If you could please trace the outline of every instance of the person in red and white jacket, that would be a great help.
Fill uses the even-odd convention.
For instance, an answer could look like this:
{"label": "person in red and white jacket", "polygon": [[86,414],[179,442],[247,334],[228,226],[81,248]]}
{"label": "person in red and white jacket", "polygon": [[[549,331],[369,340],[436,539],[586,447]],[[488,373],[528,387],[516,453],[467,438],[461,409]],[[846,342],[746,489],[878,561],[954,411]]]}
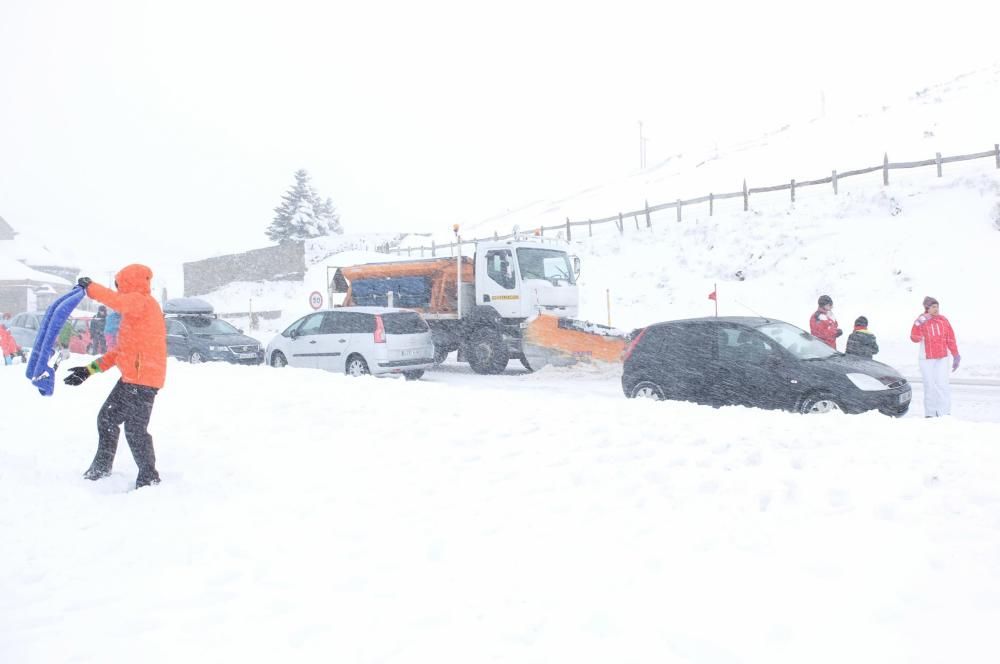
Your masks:
{"label": "person in red and white jacket", "polygon": [[832,298],[827,295],[821,295],[818,300],[818,308],[810,318],[810,333],[826,343],[836,351],[836,339],[843,334],[832,311],[833,303]]}
{"label": "person in red and white jacket", "polygon": [[947,318],[939,314],[939,303],[935,298],[928,296],[923,299],[924,313],[915,320],[910,335],[912,341],[920,344],[918,359],[924,385],[924,408],[926,417],[936,417],[950,414],[951,408],[949,374],[959,368],[960,357],[953,328]]}

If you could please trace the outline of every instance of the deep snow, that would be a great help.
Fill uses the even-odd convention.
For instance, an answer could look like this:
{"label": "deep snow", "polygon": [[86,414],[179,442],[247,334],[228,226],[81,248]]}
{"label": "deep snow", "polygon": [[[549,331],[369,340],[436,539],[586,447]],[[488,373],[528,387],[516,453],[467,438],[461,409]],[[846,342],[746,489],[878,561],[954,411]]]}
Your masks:
{"label": "deep snow", "polygon": [[95,414],[118,375],[98,375],[77,389],[59,385],[52,399],[38,397],[19,371],[0,369],[5,415],[0,422],[0,660],[7,662],[223,661],[788,662],[991,662],[1000,644],[994,626],[1000,618],[1000,486],[1000,423],[914,417],[895,420],[878,415],[817,417],[624,400],[609,372],[556,370],[482,378],[451,364],[419,381],[347,377],[309,370],[186,364],[170,360],[168,386],[159,394],[152,423],[163,484],[130,492],[136,471],[123,440],[112,477],[94,484],[80,478],[96,447]]}

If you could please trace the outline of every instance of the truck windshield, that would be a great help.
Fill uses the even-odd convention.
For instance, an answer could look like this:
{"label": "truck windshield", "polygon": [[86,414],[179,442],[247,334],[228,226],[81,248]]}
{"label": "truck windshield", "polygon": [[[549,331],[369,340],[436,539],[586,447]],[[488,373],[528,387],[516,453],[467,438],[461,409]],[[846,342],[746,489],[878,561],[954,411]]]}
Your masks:
{"label": "truck windshield", "polygon": [[522,279],[540,279],[549,281],[555,284],[561,282],[575,285],[575,277],[568,256],[564,251],[540,248],[517,248],[517,255],[519,267]]}

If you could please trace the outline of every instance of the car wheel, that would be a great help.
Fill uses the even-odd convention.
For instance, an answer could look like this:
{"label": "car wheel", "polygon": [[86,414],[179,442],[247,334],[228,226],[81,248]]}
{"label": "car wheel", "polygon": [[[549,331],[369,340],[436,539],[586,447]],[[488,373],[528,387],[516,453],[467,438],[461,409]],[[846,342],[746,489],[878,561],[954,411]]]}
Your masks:
{"label": "car wheel", "polygon": [[190,363],[194,364],[203,363],[205,360],[204,356],[199,351],[195,350],[190,353],[189,358]]}
{"label": "car wheel", "polygon": [[356,377],[369,374],[370,372],[367,364],[363,357],[359,355],[353,355],[348,358],[346,365],[346,372],[348,375]]}
{"label": "car wheel", "polygon": [[482,327],[474,333],[469,343],[469,364],[476,373],[483,374],[498,374],[504,371],[509,361],[509,356],[501,335],[497,330],[487,327]]}
{"label": "car wheel", "polygon": [[424,374],[424,370],[419,370],[404,371],[403,374],[406,380],[414,381],[420,379]]}
{"label": "car wheel", "polygon": [[641,381],[634,386],[630,392],[630,398],[640,398],[651,399],[656,401],[665,400],[665,395],[663,389],[658,385],[650,381]]}
{"label": "car wheel", "polygon": [[834,396],[828,393],[817,393],[809,396],[803,400],[799,409],[802,414],[818,414],[834,412],[843,412],[843,409]]}
{"label": "car wheel", "polygon": [[277,368],[281,368],[287,366],[288,363],[286,358],[281,351],[275,351],[271,357],[271,366]]}

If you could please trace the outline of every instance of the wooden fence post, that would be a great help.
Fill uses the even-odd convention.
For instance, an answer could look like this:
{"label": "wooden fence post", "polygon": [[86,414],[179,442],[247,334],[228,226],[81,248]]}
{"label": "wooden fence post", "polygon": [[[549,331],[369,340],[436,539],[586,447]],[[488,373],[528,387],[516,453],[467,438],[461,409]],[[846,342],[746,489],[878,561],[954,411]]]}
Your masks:
{"label": "wooden fence post", "polygon": [[420,250],[420,257],[423,258],[424,258],[424,254],[425,248],[423,245],[421,245]]}
{"label": "wooden fence post", "polygon": [[407,256],[410,257],[411,255],[411,251],[412,251],[411,247],[407,247]]}
{"label": "wooden fence post", "polygon": [[714,210],[714,194],[710,192],[709,197],[709,212],[710,216],[713,216]]}
{"label": "wooden fence post", "polygon": [[651,220],[649,207],[648,200],[645,203],[645,207],[646,227],[651,229]]}
{"label": "wooden fence post", "polygon": [[497,241],[498,239],[498,233],[495,229],[494,234],[494,241]]}
{"label": "wooden fence post", "polygon": [[743,190],[744,212],[748,211],[748,191],[746,181],[744,178],[743,185]]}
{"label": "wooden fence post", "polygon": [[996,166],[999,170],[1000,168],[1000,144],[995,144],[995,156]]}
{"label": "wooden fence post", "polygon": [[936,157],[937,177],[942,178],[942,157],[940,152],[936,152]]}
{"label": "wooden fence post", "polygon": [[572,240],[570,219],[568,216],[566,219],[566,232],[567,242],[570,242]]}
{"label": "wooden fence post", "polygon": [[677,222],[681,222],[682,218],[682,204],[681,199],[677,199],[676,207],[677,211]]}
{"label": "wooden fence post", "polygon": [[889,162],[888,158],[887,153],[884,153],[883,170],[883,185],[888,187],[889,181]]}
{"label": "wooden fence post", "polygon": [[795,201],[795,178],[791,179],[790,187],[791,197],[791,202],[794,203]]}
{"label": "wooden fence post", "polygon": [[431,253],[432,257],[436,257],[436,244],[434,240],[432,238],[431,245]]}
{"label": "wooden fence post", "polygon": [[621,235],[623,235],[623,227],[624,229],[623,218],[622,213],[619,212],[618,217],[618,224],[619,230]]}
{"label": "wooden fence post", "polygon": [[832,174],[832,181],[833,191],[836,196],[838,193],[838,180],[837,171],[833,169]]}
{"label": "wooden fence post", "polygon": [[634,215],[634,219],[637,231],[640,230],[640,227],[637,215]]}
{"label": "wooden fence post", "polygon": [[592,219],[588,219],[588,236],[592,238]]}

